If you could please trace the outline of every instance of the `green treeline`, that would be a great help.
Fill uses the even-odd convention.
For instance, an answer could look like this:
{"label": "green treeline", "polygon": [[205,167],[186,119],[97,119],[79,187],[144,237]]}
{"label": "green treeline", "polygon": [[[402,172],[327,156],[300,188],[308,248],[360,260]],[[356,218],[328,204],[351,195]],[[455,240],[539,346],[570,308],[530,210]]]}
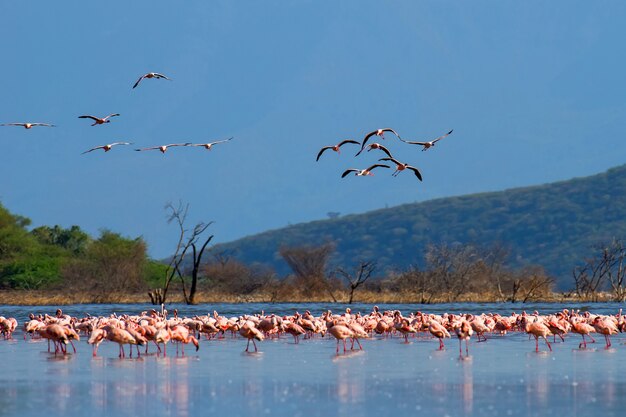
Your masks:
{"label": "green treeline", "polygon": [[104,295],[111,292],[144,289],[151,282],[158,281],[163,275],[163,265],[148,258],[145,243],[142,238],[130,239],[105,229],[96,240],[76,226],[68,228],[43,226],[28,230],[31,222],[28,218],[13,214],[0,204],[0,289],[19,289],[26,290],[43,289],[67,289],[92,292],[96,300],[99,294]]}

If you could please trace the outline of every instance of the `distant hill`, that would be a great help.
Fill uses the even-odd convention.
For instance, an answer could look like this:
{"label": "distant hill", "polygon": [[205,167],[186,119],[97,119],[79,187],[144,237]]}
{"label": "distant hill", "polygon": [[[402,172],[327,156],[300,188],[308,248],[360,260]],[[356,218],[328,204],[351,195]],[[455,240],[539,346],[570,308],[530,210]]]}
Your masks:
{"label": "distant hill", "polygon": [[404,268],[412,264],[421,266],[425,247],[430,243],[470,243],[489,244],[500,242],[511,248],[511,265],[540,264],[557,279],[558,288],[572,288],[571,269],[590,253],[590,245],[614,237],[626,237],[626,164],[596,175],[544,185],[432,200],[331,219],[299,224],[258,234],[217,246],[215,250],[229,250],[242,262],[268,264],[282,274],[288,271],[278,252],[281,246],[313,245],[331,241],[336,243],[336,253],[332,264],[349,266],[361,260],[376,259],[381,269]]}

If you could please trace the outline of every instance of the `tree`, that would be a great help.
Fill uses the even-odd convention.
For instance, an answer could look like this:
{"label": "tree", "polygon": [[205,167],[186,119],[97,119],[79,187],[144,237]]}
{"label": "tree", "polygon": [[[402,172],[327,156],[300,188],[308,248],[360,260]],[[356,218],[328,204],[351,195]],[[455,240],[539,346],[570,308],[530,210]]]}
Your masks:
{"label": "tree", "polygon": [[516,280],[515,284],[517,287],[516,293],[518,290],[522,295],[522,303],[526,303],[528,301],[538,297],[543,296],[551,292],[554,281],[551,277],[547,276],[542,267],[538,266],[530,266],[525,268],[519,273],[521,277]]}
{"label": "tree", "polygon": [[91,243],[82,255],[75,257],[63,267],[62,274],[65,284],[76,290],[80,290],[91,293],[98,300],[110,300],[112,294],[122,295],[128,292],[135,292],[145,288],[144,276],[147,257],[146,252],[146,245],[142,238],[129,239],[108,230],[103,230],[99,238]]}
{"label": "tree", "polygon": [[303,293],[308,295],[317,294],[325,290],[329,293],[332,299],[336,302],[336,298],[333,293],[326,275],[326,268],[329,259],[334,250],[334,245],[331,243],[327,243],[319,246],[281,247],[279,251],[285,261],[295,274],[295,284]]}
{"label": "tree", "polygon": [[607,283],[610,285],[615,301],[624,301],[626,298],[626,290],[625,283],[626,269],[624,263],[626,256],[626,248],[621,240],[613,238],[610,242],[603,242],[592,245],[593,255],[585,260],[584,264],[575,267],[572,272],[575,284],[576,293],[583,298],[597,301],[597,292],[605,287]]}
{"label": "tree", "polygon": [[89,235],[82,231],[79,226],[73,225],[68,229],[64,229],[58,225],[53,226],[55,227],[43,226],[37,227],[31,231],[31,234],[36,237],[39,242],[43,244],[59,246],[75,254],[79,254],[83,252],[91,241]]}
{"label": "tree", "polygon": [[471,245],[456,245],[450,246],[444,244],[440,245],[429,245],[426,255],[426,260],[434,280],[440,283],[444,292],[448,295],[448,302],[455,301],[462,294],[468,290],[472,275],[476,267],[476,262],[480,259],[475,248]]}
{"label": "tree", "polygon": [[355,269],[355,273],[350,273],[342,268],[337,268],[337,273],[343,277],[347,282],[349,289],[349,298],[348,303],[352,305],[355,290],[369,279],[376,268],[376,262],[372,261],[361,261]]}
{"label": "tree", "polygon": [[[149,292],[149,295],[153,304],[160,304],[165,303],[170,285],[175,276],[179,278],[181,282],[184,300],[188,304],[195,304],[195,298],[197,290],[201,261],[206,248],[214,236],[202,237],[204,233],[213,222],[206,223],[202,222],[196,224],[191,231],[185,228],[185,224],[189,208],[188,204],[184,205],[180,201],[176,208],[171,202],[166,204],[165,208],[169,213],[167,223],[175,222],[179,229],[179,236],[175,252],[170,261],[166,270],[163,287]],[[191,267],[188,272],[191,274],[191,282],[188,294],[186,288],[185,275],[183,269],[183,263],[187,256],[191,256]],[[202,244],[200,239],[204,239]]]}

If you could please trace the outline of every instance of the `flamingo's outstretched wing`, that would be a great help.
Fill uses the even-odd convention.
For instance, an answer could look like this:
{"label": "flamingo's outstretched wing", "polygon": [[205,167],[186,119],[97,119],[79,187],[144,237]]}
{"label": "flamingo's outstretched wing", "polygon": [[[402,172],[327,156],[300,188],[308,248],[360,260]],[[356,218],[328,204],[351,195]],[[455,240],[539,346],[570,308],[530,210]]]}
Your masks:
{"label": "flamingo's outstretched wing", "polygon": [[[389,158],[393,158],[393,157],[388,149],[382,145],[379,144],[377,149],[379,149],[388,155]],[[367,150],[369,151],[368,152],[372,150],[375,148],[371,148]]]}
{"label": "flamingo's outstretched wing", "polygon": [[443,135],[438,137],[430,142],[433,144],[446,137],[452,133],[453,131],[454,130],[450,130],[450,131]]}
{"label": "flamingo's outstretched wing", "polygon": [[361,172],[359,171],[361,170],[357,169],[352,168],[354,169],[349,169],[343,172],[344,173],[340,176],[343,178],[349,174],[349,173],[354,172]]}
{"label": "flamingo's outstretched wing", "polygon": [[82,154],[85,154],[93,151],[99,149],[103,149],[107,146],[103,145],[102,146],[98,146],[90,149],[86,151],[82,152]]}
{"label": "flamingo's outstretched wing", "polygon": [[319,159],[324,152],[329,149],[331,149],[334,147],[332,146],[328,146],[321,148],[318,154],[317,153],[316,161],[319,161]]}
{"label": "flamingo's outstretched wing", "polygon": [[88,115],[81,115],[83,116],[79,116],[77,117],[83,119],[87,118],[91,119],[95,121],[99,121],[100,119],[94,116]]}
{"label": "flamingo's outstretched wing", "polygon": [[144,74],[146,75],[142,75],[136,82],[133,86],[132,89],[136,88],[139,84],[148,74]]}
{"label": "flamingo's outstretched wing", "polygon": [[416,168],[412,166],[406,166],[406,169],[408,169],[414,172],[415,176],[421,181],[422,181],[422,176],[419,170]]}

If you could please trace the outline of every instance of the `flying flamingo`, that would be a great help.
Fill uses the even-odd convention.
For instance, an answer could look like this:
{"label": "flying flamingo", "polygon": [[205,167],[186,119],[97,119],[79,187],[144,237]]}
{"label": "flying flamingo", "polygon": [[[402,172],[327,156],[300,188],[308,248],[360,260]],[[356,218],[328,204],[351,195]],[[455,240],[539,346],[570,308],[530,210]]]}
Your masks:
{"label": "flying flamingo", "polygon": [[382,158],[378,160],[383,161],[391,161],[396,164],[396,171],[391,175],[393,176],[397,176],[402,171],[406,169],[413,171],[416,177],[421,181],[422,181],[422,177],[420,171],[415,167],[408,165],[410,164],[400,162],[394,158],[392,157],[388,157],[390,158]]}
{"label": "flying flamingo", "polygon": [[341,177],[343,178],[347,176],[349,173],[354,172],[356,176],[372,176],[374,175],[370,172],[377,167],[391,168],[390,167],[390,166],[382,164],[375,164],[363,170],[351,168],[345,171],[344,172]]}
{"label": "flying flamingo", "polygon": [[136,149],[134,150],[137,151],[158,150],[160,151],[164,154],[170,146],[171,147],[184,146],[188,146],[193,145],[189,142],[187,143],[180,143],[163,145],[146,148]]}
{"label": "flying flamingo", "polygon": [[251,339],[252,341],[256,352],[258,351],[256,346],[255,339],[259,341],[265,340],[261,331],[256,328],[253,322],[248,320],[244,324],[239,330],[239,334],[248,340],[245,352],[249,352],[249,343]]}
{"label": "flying flamingo", "polygon": [[[378,143],[373,143],[367,146],[367,152],[369,152],[374,149],[378,149],[383,151],[385,153],[391,158],[392,158],[392,156],[389,150],[384,146]],[[355,154],[355,157],[361,154],[362,152],[365,148],[361,148],[357,154]]]}
{"label": "flying flamingo", "polygon": [[400,138],[400,140],[408,144],[420,145],[423,146],[422,152],[423,151],[425,151],[434,146],[435,146],[436,142],[437,142],[451,134],[454,130],[450,130],[450,131],[443,135],[438,137],[435,139],[431,141],[427,142],[407,141]]}
{"label": "flying flamingo", "polygon": [[162,79],[171,80],[171,79],[164,75],[159,73],[154,72],[150,72],[141,76],[136,82],[132,88],[136,88],[142,80],[146,78],[151,79],[149,78]]}
{"label": "flying flamingo", "polygon": [[316,161],[318,161],[321,156],[325,151],[330,149],[340,154],[340,147],[348,143],[360,144],[359,142],[351,139],[347,139],[342,141],[335,145],[330,146],[326,146],[322,148],[321,148],[317,156]]}
{"label": "flying flamingo", "polygon": [[361,145],[361,149],[362,151],[365,146],[365,145],[370,138],[375,135],[380,137],[385,140],[384,133],[386,132],[390,132],[392,133],[401,140],[403,140],[401,138],[395,130],[391,128],[381,128],[383,129],[378,129],[371,132],[366,135],[363,140]]}
{"label": "flying flamingo", "polygon": [[25,128],[26,129],[30,129],[33,127],[43,126],[44,127],[56,127],[56,126],[52,124],[42,123],[32,123],[29,122],[25,123],[8,123],[0,124],[0,126],[21,126]]}
{"label": "flying flamingo", "polygon": [[85,154],[93,151],[99,149],[103,149],[105,153],[106,152],[110,151],[114,146],[121,145],[130,145],[133,143],[125,142],[114,142],[114,143],[98,146],[97,146],[86,151],[81,154]]}
{"label": "flying flamingo", "polygon": [[90,115],[84,115],[77,117],[80,118],[88,118],[94,120],[94,122],[91,126],[99,125],[111,122],[110,118],[113,117],[120,116],[120,114],[118,113],[113,113],[115,114],[110,114],[102,118],[100,118]]}
{"label": "flying flamingo", "polygon": [[207,150],[211,150],[212,146],[216,144],[223,143],[231,140],[235,137],[230,137],[230,138],[223,140],[216,141],[207,143],[197,144],[190,144],[187,146],[203,147]]}
{"label": "flying flamingo", "polygon": [[469,341],[473,332],[472,327],[468,321],[464,318],[458,322],[453,325],[453,328],[457,337],[459,341],[459,348],[460,358],[462,359],[463,355],[462,354],[462,340],[466,340],[466,356],[469,356],[469,351],[468,347]]}

